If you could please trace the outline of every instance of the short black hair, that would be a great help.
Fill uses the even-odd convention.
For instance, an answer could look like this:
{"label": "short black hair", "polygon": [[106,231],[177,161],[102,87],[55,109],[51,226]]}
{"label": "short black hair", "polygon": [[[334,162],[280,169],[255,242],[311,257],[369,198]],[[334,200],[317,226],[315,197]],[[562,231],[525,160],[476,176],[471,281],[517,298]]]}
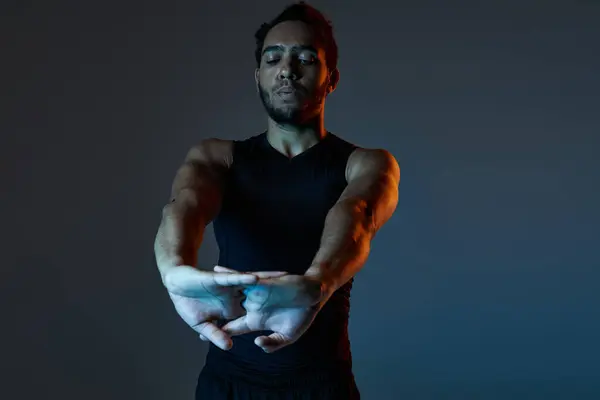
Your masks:
{"label": "short black hair", "polygon": [[279,15],[269,22],[263,23],[259,29],[255,33],[256,44],[255,55],[257,67],[260,67],[262,56],[262,50],[264,45],[264,41],[269,31],[278,24],[285,21],[299,21],[303,22],[311,27],[325,48],[326,64],[330,72],[337,68],[338,56],[338,48],[333,33],[333,28],[331,22],[318,10],[302,1],[300,1],[285,8]]}

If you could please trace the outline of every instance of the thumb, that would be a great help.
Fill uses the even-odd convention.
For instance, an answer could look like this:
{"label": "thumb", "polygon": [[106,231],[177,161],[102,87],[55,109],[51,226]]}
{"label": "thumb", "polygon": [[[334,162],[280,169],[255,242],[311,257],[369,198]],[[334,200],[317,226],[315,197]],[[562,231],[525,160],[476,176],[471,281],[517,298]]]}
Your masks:
{"label": "thumb", "polygon": [[190,325],[193,330],[197,332],[201,340],[209,341],[218,347],[225,351],[229,350],[232,346],[232,341],[230,336],[226,333],[219,329],[217,325],[211,322],[205,322],[195,325]]}
{"label": "thumb", "polygon": [[215,265],[213,269],[214,272],[225,273],[239,273],[241,272],[233,269],[218,265]]}
{"label": "thumb", "polygon": [[267,353],[271,353],[276,351],[294,342],[291,339],[280,333],[275,332],[267,336],[260,336],[255,339],[255,344],[260,347]]}
{"label": "thumb", "polygon": [[169,292],[183,296],[193,297],[204,294],[212,288],[227,286],[231,286],[248,285],[257,282],[258,277],[249,274],[237,273],[223,273],[202,271],[192,267],[186,266],[179,266],[170,270],[165,276],[164,282],[165,286]]}
{"label": "thumb", "polygon": [[261,279],[264,279],[280,277],[289,274],[284,271],[253,271],[243,272],[239,271],[229,268],[218,265],[216,265],[213,269],[214,272],[223,273],[230,273],[237,274],[244,273],[256,276]]}
{"label": "thumb", "polygon": [[278,278],[287,275],[288,273],[284,271],[253,271],[249,273],[261,279]]}
{"label": "thumb", "polygon": [[240,335],[252,332],[253,330],[249,326],[247,322],[247,316],[245,315],[234,320],[230,321],[225,325],[221,329],[222,331],[231,336]]}

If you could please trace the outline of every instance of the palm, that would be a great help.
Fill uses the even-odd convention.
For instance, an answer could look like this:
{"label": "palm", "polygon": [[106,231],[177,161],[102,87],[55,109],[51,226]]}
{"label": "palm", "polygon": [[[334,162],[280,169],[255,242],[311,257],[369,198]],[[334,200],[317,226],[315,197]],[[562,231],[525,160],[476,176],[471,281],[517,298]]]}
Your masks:
{"label": "palm", "polygon": [[184,321],[193,328],[203,323],[221,319],[230,319],[238,317],[244,314],[244,311],[240,304],[239,290],[226,290],[230,288],[220,288],[220,290],[201,292],[200,291],[192,297],[179,295],[169,292],[170,297],[177,312]]}
{"label": "palm", "polygon": [[268,309],[262,308],[252,312],[252,306],[246,302],[245,306],[247,310],[247,315],[232,321],[222,328],[224,331],[232,335],[237,335],[257,331],[272,331],[273,333],[267,337],[263,336],[257,338],[256,344],[263,348],[267,352],[275,351],[296,341],[302,336],[311,325],[319,310],[315,307],[291,308],[272,308]]}
{"label": "palm", "polygon": [[247,289],[246,293],[248,300],[267,308],[279,307],[284,308],[297,308],[308,307],[318,304],[322,299],[322,294],[321,283],[316,279],[301,275],[284,275],[284,276],[260,279],[257,284]]}
{"label": "palm", "polygon": [[256,317],[251,312],[248,316],[263,320],[263,325],[258,329],[265,330],[269,330],[278,333],[287,338],[294,341],[303,335],[312,323],[317,313],[317,309],[303,308],[285,308],[281,309],[275,309],[265,312],[258,312]]}

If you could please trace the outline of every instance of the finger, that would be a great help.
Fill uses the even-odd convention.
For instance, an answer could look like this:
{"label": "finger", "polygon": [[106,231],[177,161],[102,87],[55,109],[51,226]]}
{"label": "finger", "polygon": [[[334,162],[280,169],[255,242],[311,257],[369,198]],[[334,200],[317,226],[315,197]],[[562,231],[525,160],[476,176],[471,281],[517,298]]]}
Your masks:
{"label": "finger", "polygon": [[275,278],[283,276],[288,274],[287,272],[283,271],[251,271],[250,274],[257,276],[257,277],[262,279]]}
{"label": "finger", "polygon": [[[262,279],[278,277],[288,274],[287,272],[283,271],[249,271],[245,274],[250,274]],[[217,265],[213,269],[214,272],[225,273],[245,273],[233,269]]]}
{"label": "finger", "polygon": [[244,312],[245,314],[255,312],[260,312],[264,307],[264,305],[265,301],[252,301],[249,297],[245,298],[241,304],[242,308],[243,306]]}
{"label": "finger", "polygon": [[232,321],[229,321],[226,325],[221,328],[225,333],[231,336],[241,335],[247,333],[249,333],[253,331],[248,325],[246,316],[245,315],[241,317]]}
{"label": "finger", "polygon": [[169,292],[183,296],[193,297],[200,293],[204,293],[217,286],[229,286],[248,285],[257,282],[258,278],[252,274],[226,273],[221,273],[202,271],[192,267],[186,266],[180,266],[172,269],[165,275],[164,283]]}
{"label": "finger", "polygon": [[[255,285],[247,287],[243,292],[246,297],[246,301],[252,303],[264,304],[270,295],[271,289],[267,287]],[[246,305],[243,306],[246,307]]]}
{"label": "finger", "polygon": [[292,340],[281,334],[276,332],[275,332],[268,336],[260,336],[255,339],[255,344],[267,353],[271,353],[276,351],[292,343]]}
{"label": "finger", "polygon": [[[211,322],[219,329],[226,324],[226,321],[222,319],[221,319]],[[239,304],[239,308],[243,311],[240,314],[234,315],[230,317],[225,317],[231,319],[237,318],[245,314],[245,310]],[[204,341],[208,341],[208,340],[203,334],[199,334],[199,338]]]}
{"label": "finger", "polygon": [[213,278],[216,283],[221,286],[233,286],[253,284],[258,281],[258,277],[250,274],[238,273],[219,273],[215,272],[211,274]]}
{"label": "finger", "polygon": [[229,268],[217,265],[213,268],[214,273],[215,272],[226,273],[240,273],[240,271],[239,271]]}
{"label": "finger", "polygon": [[210,322],[205,322],[191,327],[199,334],[201,340],[203,336],[204,338],[203,340],[209,341],[219,348],[223,350],[229,350],[232,346],[232,340],[230,336],[222,330],[217,327],[214,323]]}

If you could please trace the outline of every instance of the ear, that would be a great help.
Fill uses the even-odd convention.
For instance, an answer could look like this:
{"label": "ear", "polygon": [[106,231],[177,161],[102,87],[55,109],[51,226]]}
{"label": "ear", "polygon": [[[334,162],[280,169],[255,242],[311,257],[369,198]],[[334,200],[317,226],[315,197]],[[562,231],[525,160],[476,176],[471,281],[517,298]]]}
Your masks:
{"label": "ear", "polygon": [[339,74],[339,70],[336,68],[331,72],[329,77],[328,94],[332,93],[336,88],[338,84],[340,75]]}
{"label": "ear", "polygon": [[260,74],[259,68],[256,68],[255,71],[255,82],[257,90],[258,90],[260,81],[259,76],[259,72]]}

